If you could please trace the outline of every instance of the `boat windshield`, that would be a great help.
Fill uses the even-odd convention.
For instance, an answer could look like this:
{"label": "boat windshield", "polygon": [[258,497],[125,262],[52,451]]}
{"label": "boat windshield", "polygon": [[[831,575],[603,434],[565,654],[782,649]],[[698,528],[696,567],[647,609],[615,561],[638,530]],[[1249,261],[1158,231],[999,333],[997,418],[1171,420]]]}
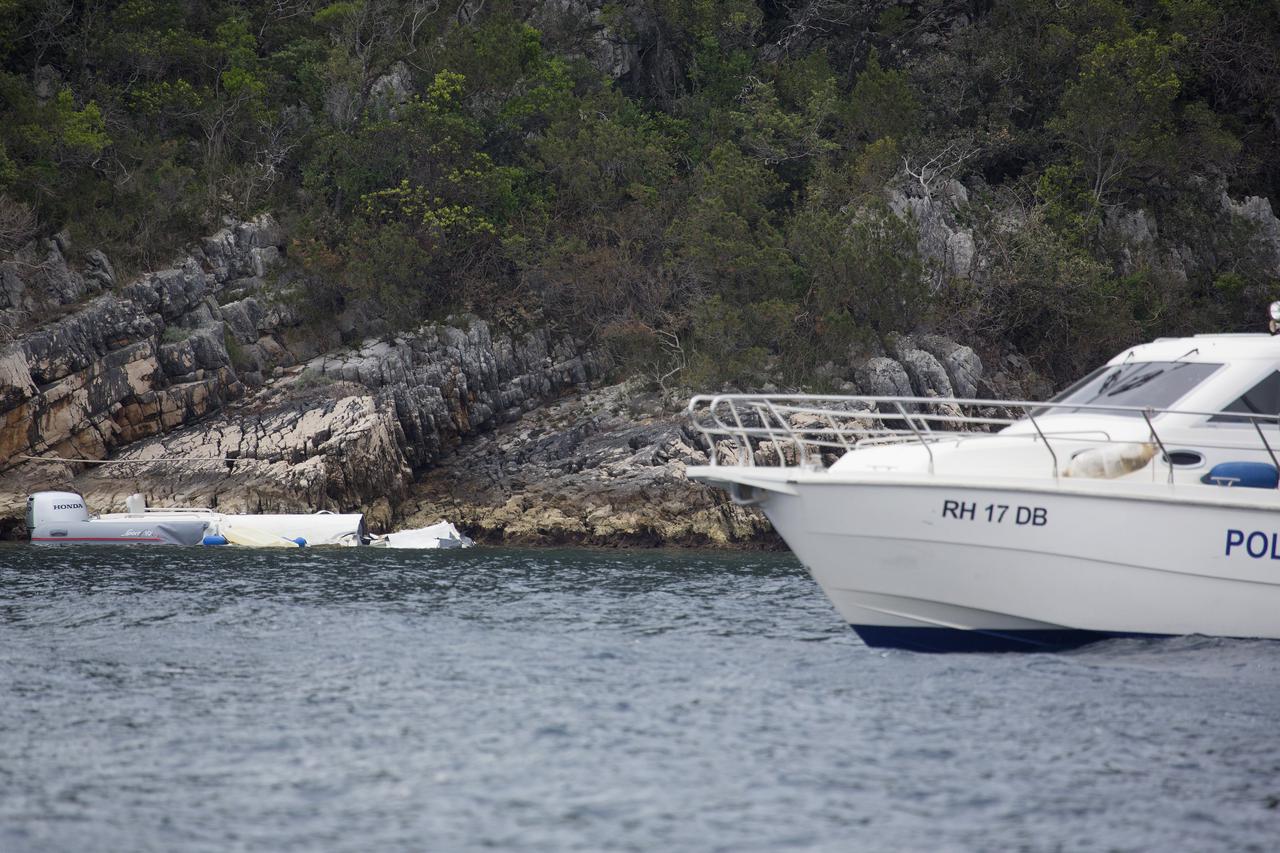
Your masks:
{"label": "boat windshield", "polygon": [[[1130,362],[1102,367],[1053,398],[1052,402],[1162,409],[1169,408],[1223,365],[1215,363],[1173,361],[1175,362]],[[1081,410],[1058,406],[1037,411],[1037,415],[1077,412]],[[1117,415],[1139,416],[1139,412],[1117,411]]]}

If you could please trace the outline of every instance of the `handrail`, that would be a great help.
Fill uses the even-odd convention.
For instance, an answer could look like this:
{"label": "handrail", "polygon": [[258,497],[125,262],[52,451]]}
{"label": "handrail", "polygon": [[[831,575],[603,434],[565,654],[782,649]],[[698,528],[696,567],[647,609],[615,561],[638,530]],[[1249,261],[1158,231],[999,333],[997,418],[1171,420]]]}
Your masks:
{"label": "handrail", "polygon": [[[692,414],[696,405],[703,401],[714,402],[744,400],[783,402],[787,401],[876,404],[898,402],[917,405],[934,406],[941,404],[1002,409],[1046,409],[1057,408],[1098,412],[1127,413],[1140,417],[1144,411],[1157,415],[1172,414],[1200,417],[1228,416],[1235,419],[1280,423],[1280,415],[1265,415],[1242,412],[1203,411],[1167,408],[1094,404],[1060,401],[1003,400],[980,398],[899,396],[889,395],[756,394],[737,393],[695,395],[686,407],[686,412]],[[870,410],[862,410],[856,414],[870,414]],[[946,417],[935,414],[931,417]]]}
{"label": "handrail", "polygon": [[918,439],[920,440],[928,454],[929,462],[929,473],[934,474],[934,462],[932,450],[927,442],[912,422],[901,403],[894,403],[895,407],[902,415],[904,420]]}
{"label": "handrail", "polygon": [[1052,465],[1052,475],[1056,481],[1059,475],[1059,471],[1057,455],[1045,434],[1035,419],[1034,412],[1027,410],[1027,418],[1044,444],[1051,457]]}
{"label": "handrail", "polygon": [[1174,468],[1172,459],[1167,449],[1157,433],[1151,421],[1151,410],[1147,409],[1142,412],[1142,416],[1150,432],[1152,439],[1157,445],[1168,467],[1168,481],[1171,485],[1174,481]]}
{"label": "handrail", "polygon": [[1252,423],[1266,451],[1272,460],[1274,465],[1280,470],[1280,463],[1261,429],[1261,427],[1257,421],[1253,421]]}
{"label": "handrail", "polygon": [[[160,514],[187,513],[213,513],[217,511],[212,508],[208,507],[174,507],[170,508],[162,507],[143,507],[143,514],[151,513]],[[127,514],[133,515],[136,513],[128,513]]]}
{"label": "handrail", "polygon": [[[1116,440],[1110,431],[1091,425],[1054,431],[1044,418],[1069,414],[1093,414],[1140,417],[1173,476],[1173,462],[1154,421],[1166,414],[1196,419],[1218,417],[1223,412],[1061,402],[932,397],[758,394],[694,395],[685,412],[710,445],[710,465],[719,465],[724,441],[730,441],[739,466],[767,465],[775,454],[779,467],[790,467],[784,445],[794,446],[796,466],[823,465],[832,454],[838,456],[872,444],[916,443],[925,449],[930,473],[935,472],[934,444],[967,436],[1022,436],[1042,442],[1051,457],[1055,479],[1062,472],[1054,442],[1080,444],[1132,443],[1141,439]],[[1275,450],[1262,432],[1262,424],[1280,424],[1280,416],[1231,412],[1232,418],[1253,424],[1261,445],[1245,447],[1240,442],[1216,443],[1212,436],[1196,443],[1197,449],[1237,449],[1264,452],[1280,467]],[[1030,432],[1009,432],[1004,429],[1020,422],[1029,425]],[[758,459],[768,441],[772,452]]]}

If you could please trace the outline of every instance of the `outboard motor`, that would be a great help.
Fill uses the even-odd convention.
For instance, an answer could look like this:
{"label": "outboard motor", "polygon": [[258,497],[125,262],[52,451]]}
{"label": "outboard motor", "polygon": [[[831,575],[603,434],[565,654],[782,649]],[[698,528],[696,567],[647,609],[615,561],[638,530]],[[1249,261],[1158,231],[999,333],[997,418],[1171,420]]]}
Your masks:
{"label": "outboard motor", "polygon": [[26,525],[29,531],[34,531],[39,527],[62,524],[70,524],[88,521],[89,515],[83,498],[80,494],[72,492],[38,492],[28,496],[26,515]]}

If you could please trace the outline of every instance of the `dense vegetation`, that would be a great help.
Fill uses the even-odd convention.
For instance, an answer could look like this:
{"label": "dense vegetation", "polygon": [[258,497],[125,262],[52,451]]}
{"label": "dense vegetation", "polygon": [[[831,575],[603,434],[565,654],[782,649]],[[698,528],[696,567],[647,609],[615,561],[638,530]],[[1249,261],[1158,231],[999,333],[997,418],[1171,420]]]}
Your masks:
{"label": "dense vegetation", "polygon": [[[222,216],[270,210],[287,223],[307,300],[319,318],[358,308],[390,330],[462,307],[506,322],[555,321],[583,331],[656,380],[823,382],[825,364],[886,344],[895,333],[935,327],[997,351],[1025,352],[1035,367],[1059,379],[1114,347],[1159,332],[1250,324],[1275,283],[1247,222],[1222,219],[1222,191],[1280,199],[1280,4],[1274,0],[885,0],[536,2],[408,0],[0,0],[0,251],[39,233],[70,227],[78,245],[103,245],[134,269],[165,260],[176,245],[215,226]],[[920,250],[917,220],[900,214],[904,197],[942,205],[954,178],[967,188],[968,202],[947,210],[977,241],[971,275],[956,275]],[[1159,223],[1159,249],[1136,253],[1116,240],[1116,214],[1142,208]]]}

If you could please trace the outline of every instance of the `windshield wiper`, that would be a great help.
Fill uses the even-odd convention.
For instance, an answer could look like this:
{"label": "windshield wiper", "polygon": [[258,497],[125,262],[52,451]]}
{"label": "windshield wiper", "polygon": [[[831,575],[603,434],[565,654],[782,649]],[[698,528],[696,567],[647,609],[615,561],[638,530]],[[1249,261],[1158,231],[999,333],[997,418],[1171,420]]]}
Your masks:
{"label": "windshield wiper", "polygon": [[1098,389],[1096,396],[1099,397],[1103,396],[1120,377],[1123,373],[1123,369],[1118,369],[1107,377],[1101,384]]}
{"label": "windshield wiper", "polygon": [[1154,371],[1136,376],[1118,387],[1107,395],[1114,396],[1126,393],[1141,387],[1164,373],[1164,369],[1158,369]]}

